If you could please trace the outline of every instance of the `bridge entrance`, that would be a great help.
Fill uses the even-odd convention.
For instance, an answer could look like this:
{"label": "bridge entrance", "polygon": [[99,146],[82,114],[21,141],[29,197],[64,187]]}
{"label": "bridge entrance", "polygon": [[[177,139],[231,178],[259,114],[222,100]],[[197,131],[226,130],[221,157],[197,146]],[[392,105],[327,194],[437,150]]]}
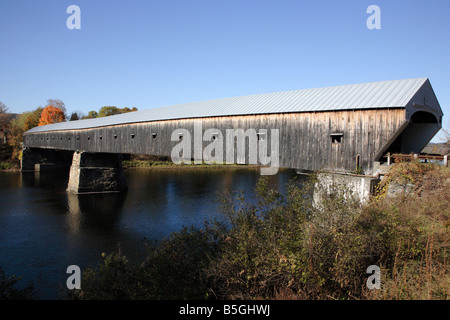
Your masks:
{"label": "bridge entrance", "polygon": [[411,117],[409,121],[399,129],[398,134],[389,147],[378,156],[381,161],[387,161],[386,154],[412,154],[410,153],[419,154],[441,127],[440,123],[434,114],[424,111],[416,111]]}

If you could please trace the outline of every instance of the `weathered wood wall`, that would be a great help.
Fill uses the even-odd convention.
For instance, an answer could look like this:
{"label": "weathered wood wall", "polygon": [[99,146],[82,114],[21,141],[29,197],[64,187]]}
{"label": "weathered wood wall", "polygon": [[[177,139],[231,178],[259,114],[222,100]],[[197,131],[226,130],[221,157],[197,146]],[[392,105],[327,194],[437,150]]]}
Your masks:
{"label": "weathered wood wall", "polygon": [[[60,149],[65,150],[81,150],[89,152],[104,152],[130,154],[144,154],[170,156],[172,149],[180,141],[171,141],[172,132],[181,129],[187,129],[194,140],[194,121],[201,121],[203,130],[214,128],[222,133],[225,153],[226,129],[256,129],[254,130],[267,129],[267,141],[271,141],[270,129],[279,129],[280,139],[280,167],[308,170],[330,169],[336,172],[350,172],[356,169],[357,159],[364,172],[370,172],[375,154],[405,122],[405,108],[392,109],[355,110],[343,111],[299,113],[236,116],[173,120],[147,122],[79,130],[61,131],[51,131],[24,135],[24,145],[27,147]],[[331,134],[342,133],[341,142],[333,144]],[[212,142],[203,141],[203,149]]]}

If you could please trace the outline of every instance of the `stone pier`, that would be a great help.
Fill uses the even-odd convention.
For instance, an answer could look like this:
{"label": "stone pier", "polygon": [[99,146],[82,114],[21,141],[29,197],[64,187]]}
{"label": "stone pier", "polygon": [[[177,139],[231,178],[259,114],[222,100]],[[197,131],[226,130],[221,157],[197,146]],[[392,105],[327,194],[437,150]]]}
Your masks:
{"label": "stone pier", "polygon": [[67,191],[78,194],[85,193],[119,192],[127,190],[127,185],[122,166],[121,160],[121,155],[109,153],[92,153],[75,151],[73,155],[72,165],[71,166],[68,186]]}

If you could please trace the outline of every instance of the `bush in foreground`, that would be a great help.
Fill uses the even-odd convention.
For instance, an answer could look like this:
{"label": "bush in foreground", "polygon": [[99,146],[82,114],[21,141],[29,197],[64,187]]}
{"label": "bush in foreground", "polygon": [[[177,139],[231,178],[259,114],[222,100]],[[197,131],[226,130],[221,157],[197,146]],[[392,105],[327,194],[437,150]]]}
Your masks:
{"label": "bush in foreground", "polygon": [[17,288],[17,285],[21,278],[14,275],[12,276],[7,276],[2,268],[0,266],[0,300],[30,300],[35,298],[36,294],[35,290],[32,285],[27,286],[26,288],[22,289]]}
{"label": "bush in foreground", "polygon": [[[112,254],[104,257],[104,261],[95,268],[86,269],[82,279],[82,289],[71,294],[71,298],[80,299],[335,299],[448,299],[450,277],[447,270],[449,235],[450,169],[412,162],[412,164],[398,164],[384,183],[403,183],[404,178],[415,185],[413,192],[394,196],[387,196],[388,185],[381,186],[379,195],[363,206],[341,185],[332,186],[333,192],[318,206],[311,201],[314,179],[306,182],[291,181],[283,194],[269,187],[268,179],[262,176],[256,187],[256,200],[247,200],[243,193],[226,193],[221,195],[222,209],[227,218],[227,223],[208,222],[203,229],[186,228],[162,241],[159,245],[149,248],[149,254],[142,265],[132,267],[122,255]],[[368,276],[366,270],[371,264],[381,267],[381,290],[367,290],[366,283]]]}

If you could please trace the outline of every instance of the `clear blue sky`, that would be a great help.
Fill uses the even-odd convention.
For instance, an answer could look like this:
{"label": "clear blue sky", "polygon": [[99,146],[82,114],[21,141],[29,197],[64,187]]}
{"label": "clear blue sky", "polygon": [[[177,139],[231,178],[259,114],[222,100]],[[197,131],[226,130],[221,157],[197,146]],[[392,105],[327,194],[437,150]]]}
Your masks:
{"label": "clear blue sky", "polygon": [[[113,1],[99,0],[0,0],[0,100],[13,112],[18,113],[31,110],[46,103],[47,99],[60,99],[66,104],[67,112],[96,110],[106,105],[144,109],[188,102],[251,94],[366,82],[421,77],[429,77],[445,114],[445,124],[449,122],[450,110],[450,0],[418,0],[319,0],[313,1],[289,0],[117,0]],[[70,30],[66,27],[67,7],[74,4],[81,8],[81,30]],[[381,30],[370,30],[366,27],[367,7],[374,4],[381,8]]]}

